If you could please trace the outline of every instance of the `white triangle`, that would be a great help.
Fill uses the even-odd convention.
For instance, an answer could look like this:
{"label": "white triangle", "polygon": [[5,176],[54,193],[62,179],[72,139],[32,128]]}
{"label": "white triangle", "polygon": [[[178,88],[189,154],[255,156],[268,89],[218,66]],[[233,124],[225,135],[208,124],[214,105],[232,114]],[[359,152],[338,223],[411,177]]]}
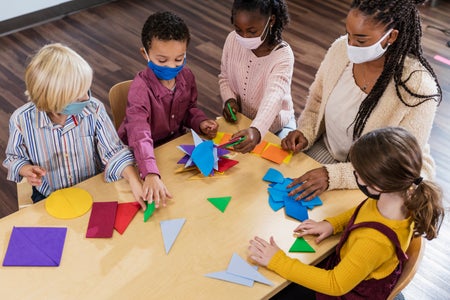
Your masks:
{"label": "white triangle", "polygon": [[177,219],[161,221],[160,224],[161,229],[166,253],[168,253],[170,250],[180,231],[186,220],[185,218],[179,218],[181,219]]}

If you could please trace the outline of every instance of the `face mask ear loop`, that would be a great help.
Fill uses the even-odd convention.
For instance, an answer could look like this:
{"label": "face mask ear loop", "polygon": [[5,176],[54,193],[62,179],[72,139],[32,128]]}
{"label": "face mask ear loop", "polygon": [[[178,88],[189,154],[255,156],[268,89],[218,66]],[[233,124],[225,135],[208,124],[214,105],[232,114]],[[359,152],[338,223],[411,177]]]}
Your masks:
{"label": "face mask ear loop", "polygon": [[147,62],[150,62],[150,60],[147,52],[145,48],[146,47],[143,48],[145,53],[147,57]]}

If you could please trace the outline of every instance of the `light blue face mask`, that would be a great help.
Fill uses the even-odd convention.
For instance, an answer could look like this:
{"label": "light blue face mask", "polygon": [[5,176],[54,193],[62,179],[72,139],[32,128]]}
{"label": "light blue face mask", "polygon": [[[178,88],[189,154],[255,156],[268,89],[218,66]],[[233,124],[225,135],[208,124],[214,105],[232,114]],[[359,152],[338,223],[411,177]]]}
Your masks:
{"label": "light blue face mask", "polygon": [[81,102],[74,102],[69,104],[63,109],[62,114],[67,115],[75,115],[80,114],[83,110],[91,101],[91,93],[89,89],[88,93],[89,99]]}

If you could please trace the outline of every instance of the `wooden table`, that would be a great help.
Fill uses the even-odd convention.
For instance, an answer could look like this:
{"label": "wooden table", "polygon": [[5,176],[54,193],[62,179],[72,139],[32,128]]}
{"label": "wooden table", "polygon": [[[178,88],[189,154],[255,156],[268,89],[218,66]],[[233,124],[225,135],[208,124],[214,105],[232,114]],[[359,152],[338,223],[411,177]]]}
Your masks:
{"label": "wooden table", "polygon": [[[260,268],[260,272],[273,282],[274,287],[256,283],[251,288],[205,277],[204,274],[225,270],[234,252],[247,259],[248,241],[256,234],[267,239],[273,235],[281,248],[287,251],[294,241],[292,232],[299,222],[286,216],[283,209],[273,212],[268,204],[267,183],[261,179],[270,167],[280,170],[285,177],[296,177],[319,164],[302,153],[294,156],[289,164],[278,165],[252,154],[237,154],[234,158],[240,163],[226,172],[227,176],[197,180],[189,179],[191,172],[175,174],[174,170],[180,167],[176,163],[183,155],[176,145],[193,143],[191,135],[187,134],[156,149],[156,154],[162,177],[174,198],[167,207],[157,210],[148,222],[144,223],[142,210],[138,213],[122,236],[116,231],[111,239],[89,239],[85,238],[90,213],[74,219],[66,220],[56,219],[47,213],[43,202],[25,208],[0,220],[0,253],[3,260],[13,226],[55,226],[68,228],[60,267],[0,267],[0,289],[2,299],[250,299],[268,298],[289,283],[283,278],[264,268]],[[101,174],[77,185],[90,192],[95,201],[108,201],[131,202],[133,198],[126,181],[122,180],[114,183],[104,183]],[[319,219],[339,213],[357,204],[363,197],[359,191],[329,191],[320,196],[325,204],[309,212],[310,218]],[[165,253],[159,221],[186,217],[186,221],[169,254]],[[311,236],[308,240],[317,253],[289,254],[309,264],[315,264],[327,255],[337,242],[337,237],[330,238],[317,246]],[[208,202],[207,197],[233,196],[225,212],[221,212]],[[220,131],[232,133],[249,125],[249,120],[239,115],[239,125],[230,125],[219,119]],[[279,143],[279,138],[269,133],[264,140]]]}

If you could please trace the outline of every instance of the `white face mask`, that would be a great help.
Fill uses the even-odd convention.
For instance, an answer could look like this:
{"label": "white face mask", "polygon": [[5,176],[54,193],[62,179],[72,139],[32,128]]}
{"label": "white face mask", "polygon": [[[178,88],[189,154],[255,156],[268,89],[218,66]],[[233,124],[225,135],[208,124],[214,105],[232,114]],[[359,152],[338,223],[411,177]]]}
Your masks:
{"label": "white face mask", "polygon": [[349,45],[347,40],[347,51],[349,60],[355,64],[363,63],[375,60],[381,57],[385,53],[387,49],[390,44],[388,44],[386,48],[381,47],[381,42],[390,34],[393,29],[389,29],[386,33],[379,41],[374,44],[370,46],[364,47],[358,47]]}
{"label": "white face mask", "polygon": [[266,30],[270,20],[270,18],[269,18],[266,24],[262,33],[259,37],[249,38],[245,38],[236,33],[236,39],[241,46],[247,49],[252,50],[256,49],[264,42],[268,35],[266,32]]}

